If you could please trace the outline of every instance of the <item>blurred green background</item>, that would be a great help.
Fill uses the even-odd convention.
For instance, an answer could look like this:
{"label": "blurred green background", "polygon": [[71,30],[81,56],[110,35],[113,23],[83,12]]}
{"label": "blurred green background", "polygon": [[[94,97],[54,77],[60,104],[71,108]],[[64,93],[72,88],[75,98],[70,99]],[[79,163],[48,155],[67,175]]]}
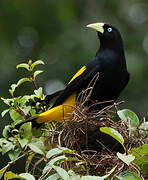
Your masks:
{"label": "blurred green background", "polygon": [[[148,117],[148,44],[148,1],[146,0],[91,0],[0,0],[0,83],[0,96],[6,97],[10,97],[8,90],[11,84],[17,82],[24,74],[21,69],[17,71],[15,67],[18,63],[27,62],[30,58],[35,60],[39,59],[43,60],[46,64],[44,67],[40,67],[45,71],[38,79],[38,85],[44,87],[46,93],[48,93],[62,87],[68,82],[74,73],[83,65],[93,58],[99,46],[99,42],[95,32],[86,28],[86,25],[97,21],[110,22],[120,29],[124,42],[128,69],[131,75],[130,81],[128,85],[121,95],[120,99],[125,101],[121,108],[129,108],[137,113],[141,118]],[[22,88],[17,90],[17,95],[28,93],[32,93],[33,89],[28,83],[25,83]],[[0,118],[1,123],[0,132],[4,126],[10,122],[9,116],[7,114],[5,118]],[[6,107],[0,100],[0,111],[4,110]],[[0,166],[5,164],[7,162],[1,162]]]}

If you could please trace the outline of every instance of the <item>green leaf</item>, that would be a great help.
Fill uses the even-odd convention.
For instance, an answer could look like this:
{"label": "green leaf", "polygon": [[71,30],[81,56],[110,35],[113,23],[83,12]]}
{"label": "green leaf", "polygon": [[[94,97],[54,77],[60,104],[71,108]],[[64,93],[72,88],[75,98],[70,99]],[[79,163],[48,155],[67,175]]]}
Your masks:
{"label": "green leaf", "polygon": [[29,140],[24,138],[22,139],[18,138],[18,140],[21,146],[21,148],[24,148],[27,144],[29,141]]}
{"label": "green leaf", "polygon": [[21,109],[25,115],[27,115],[31,109],[31,106],[26,106],[22,108]]}
{"label": "green leaf", "polygon": [[40,154],[44,155],[44,151],[45,151],[43,142],[39,139],[37,138],[33,138],[35,139],[32,139],[31,143],[28,144],[28,145],[32,151],[37,153]]}
{"label": "green leaf", "polygon": [[139,175],[134,172],[129,171],[125,171],[121,173],[117,176],[116,177],[117,180],[143,180],[138,176]]}
{"label": "green leaf", "polygon": [[0,179],[1,179],[8,167],[8,165],[6,166],[0,170]]}
{"label": "green leaf", "polygon": [[40,89],[34,90],[35,95],[39,98],[42,98],[43,96],[43,91],[42,87],[38,88]]}
{"label": "green leaf", "polygon": [[0,139],[0,144],[2,155],[3,155],[13,149],[14,149],[14,145],[10,142],[3,138]]}
{"label": "green leaf", "polygon": [[17,112],[12,108],[10,108],[9,113],[12,120],[15,121],[20,120],[24,120],[24,117]]}
{"label": "green leaf", "polygon": [[17,87],[24,83],[25,82],[31,82],[31,79],[29,78],[24,78],[20,79],[17,83]]}
{"label": "green leaf", "polygon": [[30,70],[30,66],[29,65],[25,63],[20,63],[22,64],[18,64],[16,67],[17,69],[20,68],[24,68],[28,70],[29,72]]}
{"label": "green leaf", "polygon": [[33,98],[32,97],[31,95],[26,95],[22,97],[20,97],[20,100],[19,98],[18,102],[21,106],[21,107],[25,106],[28,101],[29,103],[29,100]]}
{"label": "green leaf", "polygon": [[128,155],[122,154],[118,152],[117,153],[118,158],[128,165],[129,166],[131,162],[133,162],[135,158],[136,157],[132,155]]}
{"label": "green leaf", "polygon": [[26,180],[35,180],[35,177],[28,173],[22,173],[20,174],[19,175],[19,176]]}
{"label": "green leaf", "polygon": [[52,165],[59,161],[63,160],[67,160],[68,158],[64,155],[60,156],[59,156],[52,159],[49,163],[49,164],[53,164]]}
{"label": "green leaf", "polygon": [[10,151],[9,150],[8,155],[11,161],[13,161],[17,159],[21,152],[19,149],[14,149]]}
{"label": "green leaf", "polygon": [[17,86],[17,84],[13,84],[10,86],[13,91],[15,91],[15,90]]}
{"label": "green leaf", "polygon": [[47,158],[51,158],[52,156],[61,154],[62,153],[66,153],[67,150],[67,153],[70,153],[68,154],[73,153],[75,152],[67,148],[63,147],[58,147],[60,148],[55,148],[48,151],[46,155]]}
{"label": "green leaf", "polygon": [[128,109],[125,109],[117,111],[117,113],[121,120],[127,121],[125,122],[131,127],[129,128],[133,128],[133,129],[138,127],[139,125],[139,119],[137,115],[132,111]]}
{"label": "green leaf", "polygon": [[52,169],[52,166],[57,162],[62,161],[60,160],[64,161],[62,160],[67,160],[68,158],[67,157],[63,155],[64,156],[60,156],[56,157],[47,163],[48,164],[44,167],[43,172],[43,174],[45,174]]}
{"label": "green leaf", "polygon": [[31,116],[35,116],[36,114],[36,110],[33,108],[31,108],[30,111]]}
{"label": "green leaf", "polygon": [[3,118],[8,111],[9,113],[9,109],[5,109],[7,110],[2,111],[1,115]]}
{"label": "green leaf", "polygon": [[17,179],[22,179],[22,177],[10,171],[6,172],[4,176],[4,180]]}
{"label": "green leaf", "polygon": [[12,102],[13,104],[14,100],[14,99],[11,98],[11,99],[8,98],[6,99],[2,97],[1,96],[1,100],[6,104],[10,106]]}
{"label": "green leaf", "polygon": [[70,176],[70,180],[105,180],[109,178],[111,175],[112,177],[112,175],[117,167],[116,165],[107,175],[101,176],[80,176],[75,174],[72,170],[68,171],[68,173]]}
{"label": "green leaf", "polygon": [[42,60],[39,60],[35,61],[35,62],[31,64],[32,69],[34,69],[34,67],[36,67],[38,65],[44,65],[44,62]]}
{"label": "green leaf", "polygon": [[124,140],[122,136],[119,132],[112,128],[106,127],[102,127],[101,126],[100,131],[111,136],[119,142],[123,147],[125,150],[124,141]]}
{"label": "green leaf", "polygon": [[26,122],[28,123],[25,123],[21,126],[20,131],[19,131],[22,138],[30,140],[32,136],[32,129],[31,122]]}
{"label": "green leaf", "polygon": [[17,87],[17,84],[13,84],[9,87],[11,87],[11,89],[9,89],[10,94],[13,96],[14,92]]}
{"label": "green leaf", "polygon": [[52,175],[45,179],[48,180],[59,180],[59,178],[60,178],[58,173],[56,173]]}
{"label": "green leaf", "polygon": [[148,120],[147,122],[143,122],[139,127],[139,133],[141,134],[145,134],[145,136],[148,132]]}
{"label": "green leaf", "polygon": [[8,126],[5,126],[2,133],[3,137],[6,137],[7,138],[12,129],[10,125],[6,125]]}
{"label": "green leaf", "polygon": [[49,173],[52,169],[52,165],[51,164],[47,164],[44,168],[42,172],[43,176],[44,175],[48,172]]}
{"label": "green leaf", "polygon": [[105,180],[105,178],[97,176],[85,176],[75,175],[71,177],[70,180]]}
{"label": "green leaf", "polygon": [[30,153],[28,157],[27,158],[25,166],[25,172],[28,172],[29,171],[29,167],[31,163],[33,158],[34,158],[35,154],[36,153]]}
{"label": "green leaf", "polygon": [[75,161],[82,161],[76,157],[70,157],[66,160],[68,161],[72,161],[70,162]]}
{"label": "green leaf", "polygon": [[35,70],[33,77],[36,78],[36,76],[37,76],[44,71],[40,70],[37,70],[36,72]]}
{"label": "green leaf", "polygon": [[41,137],[42,135],[42,131],[40,126],[38,129],[34,128],[32,130],[32,135],[36,137],[37,138]]}
{"label": "green leaf", "polygon": [[135,160],[132,162],[135,164],[141,169],[142,173],[142,175],[147,176],[148,176],[148,167],[147,169],[148,165],[148,144],[145,144],[137,148],[132,148],[129,152],[129,154],[133,154],[131,155],[135,156]]}
{"label": "green leaf", "polygon": [[59,175],[63,180],[69,180],[69,176],[67,171],[66,171],[62,168],[58,166],[54,166],[53,164],[53,168]]}

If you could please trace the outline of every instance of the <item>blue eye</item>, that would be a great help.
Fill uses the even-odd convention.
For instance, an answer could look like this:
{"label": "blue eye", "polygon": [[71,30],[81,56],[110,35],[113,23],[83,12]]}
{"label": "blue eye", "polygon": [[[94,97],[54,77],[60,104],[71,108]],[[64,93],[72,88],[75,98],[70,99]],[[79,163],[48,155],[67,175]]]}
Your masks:
{"label": "blue eye", "polygon": [[107,30],[108,32],[112,32],[112,28],[110,26]]}

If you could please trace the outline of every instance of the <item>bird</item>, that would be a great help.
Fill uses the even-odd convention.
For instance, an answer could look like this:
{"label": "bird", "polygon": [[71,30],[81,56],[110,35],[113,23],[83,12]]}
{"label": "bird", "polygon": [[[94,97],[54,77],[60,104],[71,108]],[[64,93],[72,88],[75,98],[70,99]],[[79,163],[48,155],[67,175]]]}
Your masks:
{"label": "bird", "polygon": [[56,121],[58,122],[62,122],[66,119],[70,118],[71,114],[80,101],[80,96],[81,92],[86,90],[89,85],[93,80],[97,74],[99,74],[94,83],[88,102],[104,102],[110,101],[110,103],[98,103],[97,109],[100,110],[110,104],[112,104],[116,101],[120,94],[127,84],[130,76],[127,69],[126,61],[125,57],[123,41],[120,33],[118,29],[113,25],[109,23],[101,22],[92,23],[87,25],[86,27],[90,28],[96,31],[98,38],[100,42],[100,46],[94,58],[85,65],[80,68],[68,83],[66,87],[60,93],[52,107],[48,110],[39,114],[34,118],[26,120],[15,126],[19,127],[23,124],[27,122],[31,122],[35,124],[42,124],[46,122]]}

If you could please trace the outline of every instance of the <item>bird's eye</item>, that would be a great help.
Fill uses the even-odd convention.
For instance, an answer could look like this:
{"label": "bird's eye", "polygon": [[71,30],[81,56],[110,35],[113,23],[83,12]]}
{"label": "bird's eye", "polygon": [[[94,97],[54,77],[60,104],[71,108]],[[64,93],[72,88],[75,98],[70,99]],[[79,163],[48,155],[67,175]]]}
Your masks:
{"label": "bird's eye", "polygon": [[110,26],[107,30],[108,32],[112,32],[112,28]]}

